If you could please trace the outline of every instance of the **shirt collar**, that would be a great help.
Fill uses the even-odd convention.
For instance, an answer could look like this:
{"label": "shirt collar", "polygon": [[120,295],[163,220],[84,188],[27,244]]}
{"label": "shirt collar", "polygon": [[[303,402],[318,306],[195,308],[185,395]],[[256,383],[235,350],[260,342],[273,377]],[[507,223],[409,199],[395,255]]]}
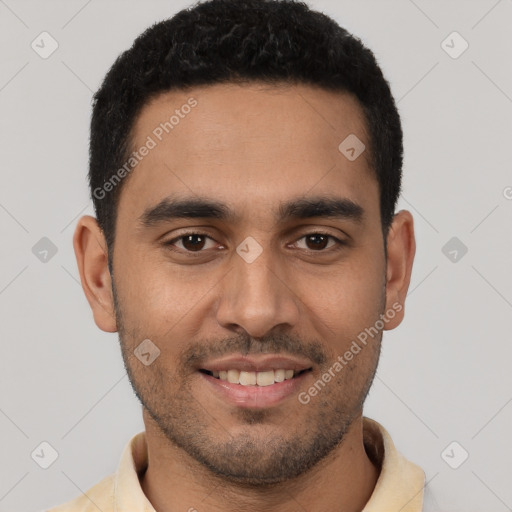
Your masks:
{"label": "shirt collar", "polygon": [[[362,512],[421,512],[423,503],[423,493],[425,482],[425,474],[420,467],[409,461],[398,452],[388,432],[378,422],[363,416],[363,437],[365,449],[370,459],[380,470],[378,481],[370,498]],[[156,512],[143,492],[139,478],[146,470],[148,462],[148,453],[145,432],[142,431],[132,437],[123,451],[118,469],[115,475],[113,485],[113,512]]]}
{"label": "shirt collar", "polygon": [[156,512],[154,508],[144,493],[141,486],[139,478],[146,471],[148,463],[148,451],[145,431],[142,431],[132,437],[124,449],[121,458],[119,466],[114,478],[113,501],[113,512]]}
{"label": "shirt collar", "polygon": [[408,460],[398,452],[389,434],[380,423],[363,416],[363,438],[366,452],[374,464],[380,468],[380,474],[373,492],[362,512],[421,512],[423,505],[423,496],[425,481],[425,473],[420,467]]}

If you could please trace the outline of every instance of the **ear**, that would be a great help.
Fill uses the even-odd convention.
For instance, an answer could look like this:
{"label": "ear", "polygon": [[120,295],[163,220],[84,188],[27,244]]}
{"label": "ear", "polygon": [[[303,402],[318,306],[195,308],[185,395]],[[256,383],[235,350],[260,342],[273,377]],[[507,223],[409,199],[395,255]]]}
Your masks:
{"label": "ear", "polygon": [[394,311],[395,315],[386,322],[385,330],[390,330],[395,328],[402,322],[404,315],[405,300],[409,286],[413,262],[416,249],[413,218],[410,212],[406,210],[400,210],[394,217],[387,236],[387,258],[386,281],[386,311]]}
{"label": "ear", "polygon": [[108,253],[105,238],[95,218],[90,216],[83,216],[79,220],[74,233],[73,244],[79,270],[82,286],[92,311],[96,325],[102,330],[108,332],[116,332],[117,330],[110,272],[108,268]]}

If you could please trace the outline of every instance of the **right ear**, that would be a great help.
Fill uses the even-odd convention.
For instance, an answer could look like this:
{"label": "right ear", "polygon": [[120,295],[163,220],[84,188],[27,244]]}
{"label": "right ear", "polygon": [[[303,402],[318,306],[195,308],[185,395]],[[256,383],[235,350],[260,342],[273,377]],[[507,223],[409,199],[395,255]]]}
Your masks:
{"label": "right ear", "polygon": [[105,237],[95,218],[91,216],[83,216],[78,220],[73,239],[73,245],[80,275],[81,283],[87,299],[92,310],[96,325],[105,332],[117,332],[111,277],[108,267],[108,252]]}

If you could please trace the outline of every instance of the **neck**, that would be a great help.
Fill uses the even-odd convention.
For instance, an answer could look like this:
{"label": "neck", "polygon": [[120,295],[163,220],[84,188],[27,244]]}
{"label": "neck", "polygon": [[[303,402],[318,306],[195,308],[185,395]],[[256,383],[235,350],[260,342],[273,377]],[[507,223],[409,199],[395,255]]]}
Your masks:
{"label": "neck", "polygon": [[361,511],[369,499],[374,489],[380,472],[369,459],[364,448],[362,415],[356,418],[345,435],[342,442],[329,456],[308,472],[292,480],[270,486],[254,487],[242,486],[220,479],[169,441],[144,410],[148,450],[148,469],[141,479],[141,486],[148,499],[158,512],[194,511],[235,512],[242,510],[253,512],[264,510],[268,512],[295,512],[302,509],[312,512],[328,510],[343,512]]}

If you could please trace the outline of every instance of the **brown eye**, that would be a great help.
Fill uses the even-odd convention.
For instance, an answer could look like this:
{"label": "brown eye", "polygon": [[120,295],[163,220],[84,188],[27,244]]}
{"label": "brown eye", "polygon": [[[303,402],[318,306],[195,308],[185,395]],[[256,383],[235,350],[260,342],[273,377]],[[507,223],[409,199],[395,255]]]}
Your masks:
{"label": "brown eye", "polygon": [[182,237],[182,242],[185,249],[193,251],[200,250],[204,247],[205,243],[205,237],[201,235],[193,234],[195,235],[187,235]]}
{"label": "brown eye", "polygon": [[[305,240],[305,247],[298,247],[300,248],[304,248],[311,251],[315,251],[320,252],[327,248],[337,245],[343,245],[342,241],[330,235],[322,233],[312,233],[302,237],[300,240]],[[329,245],[330,238],[334,242]]]}
{"label": "brown eye", "polygon": [[309,249],[314,249],[312,250],[320,249],[324,249],[326,248],[329,237],[324,235],[319,234],[315,234],[313,235],[308,235],[306,238],[306,243]]}
{"label": "brown eye", "polygon": [[[166,245],[174,250],[175,247],[183,252],[196,253],[203,252],[203,248],[204,249],[215,247],[214,240],[210,237],[201,233],[186,233],[172,240],[165,244]],[[210,241],[211,245],[207,248],[207,242]]]}

